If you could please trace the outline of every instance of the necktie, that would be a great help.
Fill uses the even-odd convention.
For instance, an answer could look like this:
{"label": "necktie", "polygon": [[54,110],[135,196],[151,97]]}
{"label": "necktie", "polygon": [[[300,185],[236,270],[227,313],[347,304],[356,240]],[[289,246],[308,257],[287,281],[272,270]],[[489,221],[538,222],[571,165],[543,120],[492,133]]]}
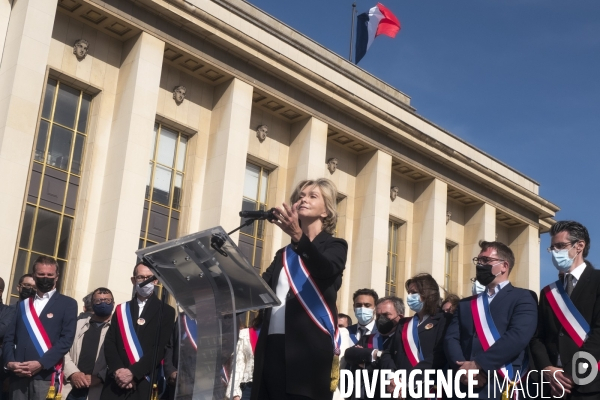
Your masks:
{"label": "necktie", "polygon": [[367,328],[363,326],[359,326],[358,331],[359,329],[360,335],[358,339],[360,339],[359,340],[363,338],[367,333]]}
{"label": "necktie", "polygon": [[574,286],[573,283],[573,275],[571,274],[567,274],[566,279],[567,279],[566,290],[567,295],[570,297],[573,291]]}

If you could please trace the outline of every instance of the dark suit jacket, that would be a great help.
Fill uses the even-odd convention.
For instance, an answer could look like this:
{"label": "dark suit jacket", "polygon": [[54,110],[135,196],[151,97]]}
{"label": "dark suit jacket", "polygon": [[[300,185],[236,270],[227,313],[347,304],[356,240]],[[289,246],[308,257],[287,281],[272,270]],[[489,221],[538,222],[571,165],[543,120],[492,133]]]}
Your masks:
{"label": "dark suit jacket", "polygon": [[[106,335],[104,346],[106,360],[108,367],[107,379],[101,397],[107,400],[118,398],[147,399],[150,386],[144,377],[151,375],[152,369],[159,365],[165,354],[165,349],[171,336],[175,319],[175,310],[167,304],[163,305],[162,315],[159,320],[159,313],[162,302],[154,295],[148,299],[140,317],[145,319],[145,323],[141,325],[137,324],[139,309],[136,297],[131,302],[131,311],[134,328],[141,346],[143,354],[139,361],[133,364],[130,363],[125,350],[117,319],[117,312],[113,314],[111,325]],[[129,368],[133,374],[137,388],[130,394],[131,390],[124,390],[119,388],[114,379],[114,372],[121,368]],[[158,345],[158,350],[155,367],[152,364],[156,338],[156,332],[160,330]]]}
{"label": "dark suit jacket", "polygon": [[54,371],[54,367],[70,349],[75,337],[77,312],[77,302],[73,299],[55,292],[43,309],[39,316],[40,321],[44,327],[52,344],[51,348],[41,357],[38,354],[22,318],[20,302],[17,306],[10,325],[4,338],[3,351],[4,365],[9,362],[40,361],[42,369],[33,379],[49,380]]}
{"label": "dark suit jacket", "polygon": [[[461,300],[448,328],[444,340],[444,347],[449,364],[453,369],[458,370],[457,361],[471,360],[476,362],[485,371],[495,371],[503,365],[510,363],[519,370],[523,365],[529,342],[536,330],[537,312],[537,306],[532,296],[528,290],[517,288],[508,283],[505,287],[498,292],[490,304],[490,311],[496,327],[501,337],[494,345],[484,352],[475,330],[471,307],[472,296]],[[487,386],[480,390],[480,394],[487,393]]]}
{"label": "dark suit jacket", "polygon": [[[371,334],[363,336],[360,338],[356,345],[347,349],[344,356],[346,361],[346,369],[351,371],[352,375],[354,376],[356,369],[364,369],[368,371],[368,375],[372,380],[374,370],[383,368],[380,364],[380,359],[379,359],[372,363],[372,354],[374,350],[373,348],[368,348],[368,343],[370,339],[377,332],[376,325]],[[395,333],[391,335],[383,338],[383,345],[381,350],[384,352],[389,350],[392,344]],[[380,398],[379,385],[374,393],[373,400],[379,400]],[[367,398],[364,387],[360,398]],[[349,398],[354,399],[356,398],[356,394],[353,390]],[[400,324],[397,324],[394,329],[397,330]],[[358,365],[360,364],[364,364],[364,368]]]}
{"label": "dark suit jacket", "polygon": [[443,346],[443,339],[450,321],[453,315],[439,312],[426,320],[418,326],[419,343],[423,354],[424,360],[420,362],[414,367],[410,363],[405,351],[402,340],[402,331],[405,324],[409,322],[411,318],[403,318],[400,322],[395,334],[390,348],[383,352],[380,362],[381,369],[390,369],[392,370],[405,369],[408,376],[413,369],[421,370],[442,368],[446,363],[446,359]]}
{"label": "dark suit jacket", "polygon": [[[590,353],[596,360],[600,360],[600,271],[596,269],[586,260],[586,266],[571,295],[571,299],[583,317],[588,323],[591,329],[587,339],[580,349],[564,329],[550,307],[546,295],[541,291],[539,304],[538,327],[536,334],[531,341],[531,350],[536,366],[540,369],[549,366],[556,366],[559,353],[563,368],[572,377],[572,357],[578,351],[584,351]],[[590,384],[575,388],[580,393],[600,392],[600,375]]]}
{"label": "dark suit jacket", "polygon": [[[286,389],[289,394],[305,396],[315,400],[330,400],[332,395],[329,389],[333,352],[333,346],[330,336],[319,329],[310,318],[297,298],[290,289],[286,300],[285,327]],[[347,254],[347,244],[345,240],[333,237],[323,230],[312,242],[304,234],[299,242],[296,251],[303,261],[333,314],[334,321],[338,321],[336,304],[337,292],[341,285]],[[255,365],[252,392],[252,400],[258,399],[262,381],[263,369],[270,367],[264,364],[264,356],[266,349],[266,342],[271,315],[271,309],[267,309],[255,353]],[[273,262],[263,275],[263,279],[275,291],[283,266],[282,262],[283,248],[277,252]]]}

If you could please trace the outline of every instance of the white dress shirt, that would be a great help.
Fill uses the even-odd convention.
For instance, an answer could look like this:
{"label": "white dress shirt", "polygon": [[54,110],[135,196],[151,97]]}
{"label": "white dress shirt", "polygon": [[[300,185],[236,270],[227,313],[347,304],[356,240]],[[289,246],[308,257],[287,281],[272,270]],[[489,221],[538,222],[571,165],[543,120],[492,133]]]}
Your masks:
{"label": "white dress shirt", "polygon": [[288,277],[283,268],[280,273],[276,289],[276,294],[282,304],[272,308],[271,316],[269,326],[268,334],[285,334],[285,315],[287,295],[290,289]]}
{"label": "white dress shirt", "polygon": [[139,308],[139,311],[138,318],[140,318],[142,314],[144,308],[148,300],[148,299],[143,300],[143,301],[141,300],[136,296],[137,303]]}
{"label": "white dress shirt", "polygon": [[36,292],[36,294],[34,300],[34,308],[38,316],[41,316],[41,313],[48,302],[53,295],[56,291],[56,289],[52,289],[52,290],[48,292],[43,294],[41,298]]}
{"label": "white dress shirt", "polygon": [[508,280],[501,282],[492,289],[492,293],[490,293],[490,289],[488,288],[487,287],[486,293],[488,297],[488,304],[490,304],[499,291],[506,286],[509,282]]}
{"label": "white dress shirt", "polygon": [[366,328],[366,335],[370,335],[372,333],[375,323],[375,318],[373,318],[373,320],[366,325],[364,326],[357,324],[357,330],[356,337],[359,341],[362,335],[361,328]]}
{"label": "white dress shirt", "polygon": [[582,274],[585,269],[586,265],[585,262],[578,266],[572,271],[568,273],[565,273],[563,281],[564,287],[566,289],[567,281],[567,277],[570,273],[573,277],[572,281],[573,283],[573,287],[574,289],[576,285]]}

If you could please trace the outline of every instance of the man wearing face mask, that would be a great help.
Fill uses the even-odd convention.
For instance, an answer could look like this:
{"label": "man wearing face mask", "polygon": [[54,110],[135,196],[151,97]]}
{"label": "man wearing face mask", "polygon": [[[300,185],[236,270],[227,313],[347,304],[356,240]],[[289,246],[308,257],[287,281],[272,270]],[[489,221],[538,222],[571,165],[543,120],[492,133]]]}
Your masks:
{"label": "man wearing face mask", "polygon": [[[108,368],[105,384],[100,397],[103,400],[124,399],[133,400],[148,400],[151,390],[151,385],[149,381],[153,369],[158,367],[165,354],[165,349],[172,333],[175,319],[175,310],[167,304],[163,304],[155,293],[155,280],[144,286],[140,287],[141,283],[153,277],[152,271],[141,262],[135,266],[131,280],[136,294],[132,300],[117,306],[114,313],[104,341],[104,350]],[[157,331],[159,332],[158,347],[155,347]],[[120,326],[125,333],[123,337]],[[157,349],[156,358],[153,357]],[[156,364],[152,365],[155,359]]]}
{"label": "man wearing face mask", "polygon": [[[528,290],[514,287],[508,279],[515,262],[514,254],[510,248],[501,242],[492,242],[480,241],[481,252],[473,260],[476,266],[476,279],[487,288],[484,292],[461,300],[444,337],[444,347],[449,364],[455,371],[460,369],[476,371],[477,385],[474,390],[478,398],[491,399],[501,399],[506,386],[501,390],[499,386],[491,387],[488,394],[488,384],[493,385],[495,381],[487,382],[487,376],[493,377],[496,372],[500,384],[504,381],[498,370],[505,367],[510,376],[507,378],[513,381],[518,373],[522,376],[529,366],[526,355],[529,342],[536,330],[537,306],[534,298]],[[467,379],[463,374],[460,390],[465,394]],[[517,382],[517,387],[522,388],[526,384]],[[509,392],[511,399],[514,392]],[[491,335],[485,334],[492,331]]]}
{"label": "man wearing face mask", "polygon": [[[36,288],[36,294],[19,302],[16,308],[16,312],[5,338],[3,351],[5,368],[13,374],[10,385],[11,400],[45,400],[47,395],[60,392],[60,378],[64,356],[69,350],[73,342],[76,328],[77,304],[74,299],[60,294],[56,289],[60,269],[55,259],[45,256],[39,256],[32,267]],[[35,333],[33,326],[37,328]]]}
{"label": "man wearing face mask", "polygon": [[550,231],[552,245],[547,249],[551,254],[553,264],[559,272],[559,280],[543,288],[540,294],[538,327],[536,335],[531,342],[531,350],[536,366],[543,367],[545,378],[545,395],[560,396],[565,389],[567,399],[600,399],[600,377],[596,377],[592,382],[581,386],[576,384],[572,377],[577,366],[573,364],[573,355],[580,351],[590,353],[596,360],[600,360],[600,271],[596,270],[587,259],[590,247],[590,239],[588,231],[582,224],[574,221],[559,221],[553,225]]}
{"label": "man wearing face mask", "polygon": [[105,380],[106,374],[106,363],[103,345],[106,333],[110,327],[111,317],[114,307],[114,301],[112,293],[109,289],[101,287],[92,292],[90,303],[93,314],[78,320],[75,340],[69,352],[65,355],[64,364],[64,374],[66,381],[63,391],[63,399],[70,400],[99,400],[102,389],[102,384]]}
{"label": "man wearing face mask", "polygon": [[[345,354],[346,362],[368,370],[372,377],[373,370],[379,367],[375,364],[385,350],[389,348],[394,334],[399,322],[404,317],[404,303],[402,299],[394,296],[388,296],[378,300],[376,307],[376,315],[375,324],[377,331],[365,336],[361,337],[357,345],[346,350]],[[355,398],[366,398],[363,390],[361,397]],[[378,390],[376,396],[380,395]]]}
{"label": "man wearing face mask", "polygon": [[[27,298],[31,297],[35,295],[36,291],[35,281],[32,274],[25,274],[19,278],[19,282],[18,280],[17,290],[19,294],[19,302]],[[14,306],[16,309],[16,303]]]}

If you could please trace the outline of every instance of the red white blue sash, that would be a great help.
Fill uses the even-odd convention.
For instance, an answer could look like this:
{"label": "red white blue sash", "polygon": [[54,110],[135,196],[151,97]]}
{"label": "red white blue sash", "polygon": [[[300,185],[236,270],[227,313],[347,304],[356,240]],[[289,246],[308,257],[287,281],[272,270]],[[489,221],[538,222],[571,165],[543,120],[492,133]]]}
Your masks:
{"label": "red white blue sash", "polygon": [[[43,325],[42,324],[34,307],[34,298],[31,297],[19,302],[22,319],[37,352],[40,358],[53,346]],[[58,382],[57,393],[61,393],[63,377],[62,374],[62,358],[54,368],[55,370],[51,377],[52,386],[54,387],[56,380],[57,373],[59,377]]]}
{"label": "red white blue sash", "polygon": [[283,265],[289,281],[290,287],[311,319],[317,326],[320,329],[331,337],[335,354],[339,356],[340,350],[341,339],[336,321],[334,321],[333,315],[318,287],[313,280],[308,270],[300,257],[294,251],[291,244],[284,249],[283,260]]}
{"label": "red white blue sash", "polygon": [[143,351],[134,328],[133,322],[130,309],[131,309],[130,302],[119,304],[116,310],[118,323],[119,327],[125,350],[131,365],[132,365],[139,361],[143,355]]}
{"label": "red white blue sash", "polygon": [[384,343],[383,336],[377,331],[376,331],[368,335],[367,344],[367,348],[371,348],[379,350],[383,350],[383,341]]}
{"label": "red white blue sash", "polygon": [[181,322],[183,326],[183,339],[187,339],[195,350],[197,350],[197,326],[195,321],[185,314],[182,314],[181,318]]}
{"label": "red white blue sash", "polygon": [[560,279],[543,288],[543,290],[551,308],[563,327],[576,344],[580,347],[584,344],[591,329],[589,325],[569,297],[564,289],[563,284]]}
{"label": "red white blue sash", "polygon": [[418,315],[416,315],[404,324],[402,332],[402,340],[404,349],[409,361],[414,368],[417,364],[424,359],[419,341],[418,332]]}
{"label": "red white blue sash", "polygon": [[[484,351],[487,351],[496,341],[500,339],[500,335],[495,325],[489,309],[489,303],[487,293],[483,292],[471,300],[471,309],[477,334]],[[515,373],[512,364],[509,363],[501,367],[498,371],[499,374],[512,382],[515,377]],[[520,372],[520,378],[527,367],[527,362],[525,362]]]}

